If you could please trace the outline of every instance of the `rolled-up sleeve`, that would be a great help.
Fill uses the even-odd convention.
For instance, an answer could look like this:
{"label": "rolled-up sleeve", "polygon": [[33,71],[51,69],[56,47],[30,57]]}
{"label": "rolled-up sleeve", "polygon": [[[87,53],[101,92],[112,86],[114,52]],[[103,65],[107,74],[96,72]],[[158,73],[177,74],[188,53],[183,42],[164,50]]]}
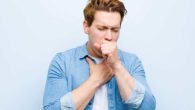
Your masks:
{"label": "rolled-up sleeve", "polygon": [[75,108],[74,104],[73,103],[71,95],[71,91],[69,90],[68,89],[68,84],[67,79],[65,75],[65,64],[64,59],[60,53],[58,53],[53,59],[51,63],[50,64],[48,72],[47,80],[46,82],[44,95],[43,100],[43,109],[46,110],[61,110],[61,103],[63,103],[63,107],[67,107],[67,109],[63,108],[66,110],[74,110]]}
{"label": "rolled-up sleeve", "polygon": [[135,80],[135,86],[129,97],[127,101],[124,101],[125,103],[130,105],[133,107],[131,108],[136,108],[137,109],[140,105],[141,104],[144,97],[145,92],[145,88],[142,84]]}
{"label": "rolled-up sleeve", "polygon": [[128,106],[129,110],[133,109],[144,110],[155,110],[156,106],[156,101],[154,96],[151,91],[149,86],[148,86],[145,75],[145,72],[141,62],[138,57],[135,56],[133,62],[133,66],[132,64],[130,68],[129,67],[129,72],[131,72],[133,77],[135,78],[136,82],[135,88],[134,89],[130,97],[129,96],[129,100],[126,102]]}
{"label": "rolled-up sleeve", "polygon": [[71,92],[68,93],[62,97],[61,97],[60,101],[61,105],[61,110],[76,110],[76,108],[74,104],[72,98],[73,100]]}

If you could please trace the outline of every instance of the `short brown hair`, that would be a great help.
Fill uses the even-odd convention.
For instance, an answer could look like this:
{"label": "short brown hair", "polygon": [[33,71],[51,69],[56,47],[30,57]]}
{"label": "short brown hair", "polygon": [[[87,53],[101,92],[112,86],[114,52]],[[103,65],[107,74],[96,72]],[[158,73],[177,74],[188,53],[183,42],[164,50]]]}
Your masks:
{"label": "short brown hair", "polygon": [[89,0],[87,5],[86,6],[83,11],[84,13],[84,17],[88,24],[88,26],[91,26],[93,22],[95,13],[96,11],[100,11],[115,12],[119,12],[121,17],[121,23],[122,21],[124,16],[127,12],[127,11],[123,3],[124,2],[122,2],[119,0]]}

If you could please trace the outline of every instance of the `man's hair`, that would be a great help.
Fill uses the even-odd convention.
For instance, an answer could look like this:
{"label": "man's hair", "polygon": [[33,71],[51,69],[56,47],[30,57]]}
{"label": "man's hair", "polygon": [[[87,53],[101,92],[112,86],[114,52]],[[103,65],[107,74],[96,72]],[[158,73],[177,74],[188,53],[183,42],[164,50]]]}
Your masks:
{"label": "man's hair", "polygon": [[94,20],[95,12],[98,11],[116,12],[118,12],[120,14],[121,18],[121,24],[124,16],[127,12],[127,11],[122,1],[121,3],[121,0],[89,0],[87,5],[86,6],[83,11],[84,13],[84,17],[88,24],[88,26],[91,26]]}

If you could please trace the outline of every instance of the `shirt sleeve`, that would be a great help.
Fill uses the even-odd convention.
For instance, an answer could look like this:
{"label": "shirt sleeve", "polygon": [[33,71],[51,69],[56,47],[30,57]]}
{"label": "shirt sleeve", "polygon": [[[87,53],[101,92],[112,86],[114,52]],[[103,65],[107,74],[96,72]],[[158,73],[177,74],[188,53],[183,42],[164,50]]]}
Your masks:
{"label": "shirt sleeve", "polygon": [[[126,59],[126,61],[131,62],[133,62],[128,69],[130,70],[127,70],[131,73],[132,77],[136,80],[136,84],[134,89],[128,100],[124,103],[126,103],[128,107],[128,110],[134,109],[143,110],[155,110],[156,106],[156,102],[155,98],[150,89],[149,85],[147,83],[145,75],[145,72],[142,64],[138,57],[134,55],[133,58],[131,56]],[[127,59],[130,58],[132,58],[131,59]]]}
{"label": "shirt sleeve", "polygon": [[60,98],[61,108],[61,110],[76,110],[76,108],[74,104],[72,99],[72,95],[70,91],[69,93],[68,93]]}
{"label": "shirt sleeve", "polygon": [[67,79],[65,75],[65,66],[64,57],[62,57],[62,54],[58,53],[53,59],[51,63],[50,64],[48,72],[47,80],[46,82],[44,95],[43,100],[43,110],[61,110],[61,104],[62,102],[63,109],[66,110],[75,110],[75,107],[72,99],[71,92],[68,87],[68,83]]}
{"label": "shirt sleeve", "polygon": [[135,85],[133,91],[132,91],[130,96],[129,97],[127,101],[124,102],[130,104],[133,106],[135,106],[133,107],[137,109],[140,105],[144,97],[145,92],[145,88],[142,84],[137,81],[135,81]]}

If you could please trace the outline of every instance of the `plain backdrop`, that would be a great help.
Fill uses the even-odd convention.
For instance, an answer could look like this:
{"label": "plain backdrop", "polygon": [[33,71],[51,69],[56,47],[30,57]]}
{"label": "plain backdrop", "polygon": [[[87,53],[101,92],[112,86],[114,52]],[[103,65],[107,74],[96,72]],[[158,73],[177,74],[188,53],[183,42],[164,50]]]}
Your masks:
{"label": "plain backdrop", "polygon": [[[88,0],[7,0],[0,0],[0,110],[42,110],[42,100],[47,73],[48,67],[51,60],[55,54],[77,46],[82,45],[87,41],[87,36],[83,31],[82,27],[83,17],[83,9]],[[136,54],[142,61],[145,69],[148,82],[157,100],[157,106],[156,110],[195,110],[195,69],[195,6],[195,0],[123,0],[128,11],[128,13],[123,22],[118,47],[126,51]]]}

